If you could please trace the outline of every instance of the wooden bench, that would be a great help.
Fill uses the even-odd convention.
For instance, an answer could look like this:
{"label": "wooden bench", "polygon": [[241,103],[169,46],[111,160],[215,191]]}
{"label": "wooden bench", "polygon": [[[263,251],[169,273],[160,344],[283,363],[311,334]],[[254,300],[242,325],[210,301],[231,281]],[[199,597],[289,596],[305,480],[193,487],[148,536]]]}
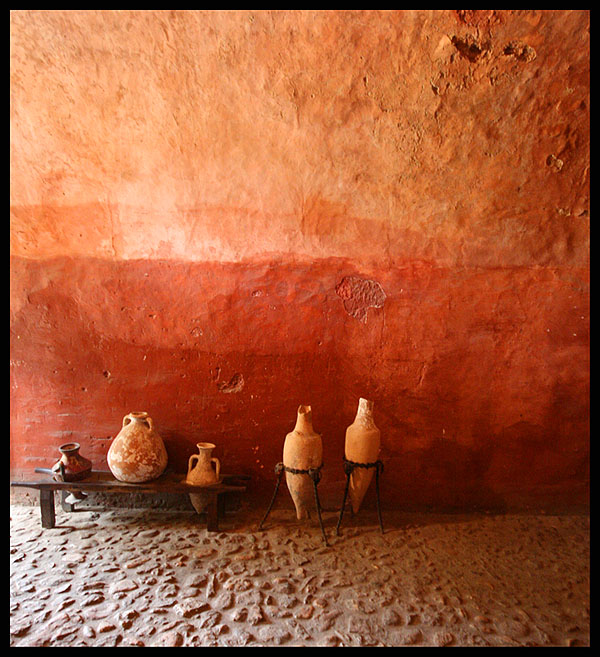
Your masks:
{"label": "wooden bench", "polygon": [[89,477],[83,480],[74,482],[60,482],[53,479],[51,470],[37,467],[35,472],[51,475],[47,478],[31,481],[12,481],[10,486],[32,488],[40,491],[40,500],[41,522],[43,528],[55,528],[55,512],[54,495],[55,491],[61,491],[61,503],[63,510],[70,512],[77,510],[84,511],[89,509],[75,509],[75,503],[68,503],[69,494],[77,491],[85,493],[91,492],[112,493],[139,493],[148,494],[175,493],[186,494],[202,492],[210,494],[210,500],[206,510],[208,531],[219,531],[218,518],[224,514],[224,496],[229,493],[241,493],[246,491],[246,484],[250,478],[248,475],[221,474],[222,482],[209,487],[199,487],[185,483],[185,474],[166,472],[155,480],[144,483],[127,483],[119,481],[108,471],[92,471]]}

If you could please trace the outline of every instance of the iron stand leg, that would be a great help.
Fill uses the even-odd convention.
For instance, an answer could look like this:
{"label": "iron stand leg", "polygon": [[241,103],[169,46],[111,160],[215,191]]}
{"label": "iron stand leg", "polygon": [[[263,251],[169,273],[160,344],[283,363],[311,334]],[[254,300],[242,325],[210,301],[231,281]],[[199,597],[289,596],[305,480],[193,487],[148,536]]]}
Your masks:
{"label": "iron stand leg", "polygon": [[311,469],[308,474],[311,478],[313,482],[313,486],[316,506],[318,515],[319,523],[325,545],[328,546],[328,544],[322,521],[321,510],[317,487],[320,480],[320,471],[317,469]]}
{"label": "iron stand leg", "polygon": [[273,495],[267,510],[264,516],[259,525],[259,530],[262,530],[263,524],[266,520],[272,508],[276,498],[281,481],[283,472],[283,463],[278,463],[275,467],[275,471],[278,475]]}
{"label": "iron stand leg", "polygon": [[336,535],[339,535],[339,530],[344,512],[348,493],[350,480],[350,476],[352,469],[349,469],[346,473],[346,482],[344,491],[343,500],[338,521],[336,528]]}
{"label": "iron stand leg", "polygon": [[383,473],[383,464],[381,460],[369,464],[356,463],[344,460],[344,470],[347,476],[342,505],[336,529],[336,535],[339,535],[339,531],[346,503],[350,480],[351,474],[356,467],[375,467],[376,471],[376,501],[378,517],[380,529],[382,534],[384,533],[380,503],[379,480],[381,471]]}

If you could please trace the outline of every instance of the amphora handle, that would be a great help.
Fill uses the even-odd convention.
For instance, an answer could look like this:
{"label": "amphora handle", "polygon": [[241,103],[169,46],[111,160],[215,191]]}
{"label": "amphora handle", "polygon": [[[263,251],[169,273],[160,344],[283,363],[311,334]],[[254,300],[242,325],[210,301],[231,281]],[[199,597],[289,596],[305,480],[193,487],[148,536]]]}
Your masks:
{"label": "amphora handle", "polygon": [[199,456],[198,454],[194,454],[189,458],[188,465],[188,473],[192,471],[196,464],[192,465],[193,460],[196,459],[196,462],[199,458]]}
{"label": "amphora handle", "polygon": [[123,419],[123,427],[127,426],[131,421],[136,420],[140,421],[145,423],[152,432],[154,428],[153,419],[145,413],[128,413]]}

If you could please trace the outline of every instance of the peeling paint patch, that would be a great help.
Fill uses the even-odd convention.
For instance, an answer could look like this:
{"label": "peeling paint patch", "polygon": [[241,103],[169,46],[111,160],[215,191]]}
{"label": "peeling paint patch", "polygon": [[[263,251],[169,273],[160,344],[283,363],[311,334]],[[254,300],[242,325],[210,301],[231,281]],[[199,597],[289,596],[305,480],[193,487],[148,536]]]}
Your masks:
{"label": "peeling paint patch", "polygon": [[453,35],[451,42],[454,46],[460,55],[472,63],[476,63],[479,59],[481,57],[491,51],[491,46],[489,42],[485,43],[480,43],[472,37],[468,36],[461,38]]}
{"label": "peeling paint patch", "polygon": [[546,160],[546,165],[554,170],[558,172],[562,169],[564,163],[562,159],[557,158],[551,153]]}
{"label": "peeling paint patch", "polygon": [[512,56],[519,61],[524,62],[530,62],[537,58],[536,51],[531,47],[529,45],[515,42],[510,42],[504,47],[503,52],[505,56]]}
{"label": "peeling paint patch", "polygon": [[242,373],[237,373],[227,382],[223,382],[218,385],[219,390],[224,393],[237,393],[241,391],[244,387],[245,383]]}
{"label": "peeling paint patch", "polygon": [[379,308],[383,306],[386,296],[381,286],[378,282],[353,276],[344,277],[335,289],[337,294],[343,299],[346,312],[360,321],[366,324],[368,307]]}

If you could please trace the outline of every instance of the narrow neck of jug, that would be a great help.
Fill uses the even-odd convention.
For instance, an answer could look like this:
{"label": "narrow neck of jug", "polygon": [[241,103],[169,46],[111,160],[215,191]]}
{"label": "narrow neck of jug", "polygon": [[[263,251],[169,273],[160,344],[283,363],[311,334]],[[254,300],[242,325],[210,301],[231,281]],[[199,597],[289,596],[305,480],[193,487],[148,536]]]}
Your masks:
{"label": "narrow neck of jug", "polygon": [[301,405],[298,409],[297,420],[295,430],[300,433],[310,434],[314,433],[312,422],[312,411],[310,405]]}
{"label": "narrow neck of jug", "polygon": [[374,426],[373,413],[374,402],[360,397],[356,416],[355,421],[365,426]]}

